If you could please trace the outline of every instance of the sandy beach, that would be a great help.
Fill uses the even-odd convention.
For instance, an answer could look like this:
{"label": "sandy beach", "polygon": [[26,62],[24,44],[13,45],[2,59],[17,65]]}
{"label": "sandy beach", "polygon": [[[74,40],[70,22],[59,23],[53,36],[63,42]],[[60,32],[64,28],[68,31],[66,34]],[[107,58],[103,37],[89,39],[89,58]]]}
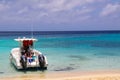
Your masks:
{"label": "sandy beach", "polygon": [[75,72],[69,71],[71,72],[53,72],[49,73],[37,74],[25,74],[16,76],[12,76],[6,77],[8,76],[4,77],[0,77],[0,80],[120,80],[120,71],[102,71],[88,72]]}

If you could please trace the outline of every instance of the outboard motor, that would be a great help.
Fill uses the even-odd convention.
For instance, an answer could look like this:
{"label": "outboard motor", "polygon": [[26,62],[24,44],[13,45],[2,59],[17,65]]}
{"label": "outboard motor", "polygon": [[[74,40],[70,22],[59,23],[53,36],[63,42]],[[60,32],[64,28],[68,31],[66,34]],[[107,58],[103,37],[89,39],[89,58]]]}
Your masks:
{"label": "outboard motor", "polygon": [[21,59],[20,61],[23,68],[24,69],[28,68],[27,67],[27,59],[25,55],[23,55],[22,54]]}
{"label": "outboard motor", "polygon": [[45,67],[45,58],[41,53],[39,56],[38,54],[39,64],[41,69],[44,69]]}

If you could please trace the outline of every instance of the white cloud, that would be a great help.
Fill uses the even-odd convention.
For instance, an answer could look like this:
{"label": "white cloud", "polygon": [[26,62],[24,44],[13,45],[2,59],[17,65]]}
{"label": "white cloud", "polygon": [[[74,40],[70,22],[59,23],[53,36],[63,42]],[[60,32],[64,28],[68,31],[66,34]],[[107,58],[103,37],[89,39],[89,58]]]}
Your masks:
{"label": "white cloud", "polygon": [[39,14],[38,18],[42,19],[41,18],[44,20],[44,18],[50,18],[46,20],[48,21],[53,20],[55,21],[53,22],[59,22],[57,23],[65,21],[66,22],[70,22],[72,18],[73,19],[75,20],[73,21],[81,20],[79,19],[84,20],[91,18],[90,17],[90,12],[94,11],[93,10],[92,7],[88,6],[90,7],[86,7],[86,5],[91,4],[93,4],[97,2],[99,2],[102,0],[52,0],[48,1],[50,0],[46,0],[44,1],[39,2],[41,1],[36,2],[36,4],[31,6],[35,9],[38,9],[39,10]]}
{"label": "white cloud", "polygon": [[107,4],[107,5],[102,11],[100,14],[102,16],[106,16],[116,13],[120,12],[120,4]]}
{"label": "white cloud", "polygon": [[25,7],[21,9],[18,11],[18,14],[23,14],[28,11],[28,7]]}
{"label": "white cloud", "polygon": [[[53,25],[54,24],[65,24],[69,25],[73,24],[81,26],[84,25],[88,26],[90,24],[94,25],[95,23],[98,27],[101,24],[103,24],[99,22],[103,20],[104,24],[107,20],[108,22],[105,24],[109,24],[109,21],[111,24],[112,20],[114,22],[120,22],[120,4],[118,0],[82,0],[4,0],[0,1],[0,23],[5,24],[7,23],[12,24],[31,24],[33,23],[37,25],[44,24],[46,24],[45,25],[49,23]],[[114,21],[115,18],[112,17],[115,17],[117,17],[117,21]],[[116,15],[115,16],[111,17],[108,17],[112,15]],[[111,22],[110,20],[111,18]],[[104,17],[105,16],[107,17]]]}
{"label": "white cloud", "polygon": [[4,11],[8,9],[9,7],[10,6],[0,3],[0,11]]}
{"label": "white cloud", "polygon": [[88,8],[84,7],[79,10],[77,10],[77,14],[84,15],[88,14],[94,10],[92,8]]}
{"label": "white cloud", "polygon": [[50,2],[48,1],[47,3],[47,1],[43,3],[39,2],[37,2],[36,6],[35,4],[36,8],[40,8],[44,9],[48,11],[54,12],[59,11],[64,11],[71,10],[75,8],[80,7],[84,5],[90,4],[101,1],[102,0],[51,0]]}
{"label": "white cloud", "polygon": [[[39,23],[39,21],[48,22],[52,20],[55,22],[68,22],[70,23],[72,18],[75,21],[87,20],[88,19],[91,17],[91,12],[94,10],[93,7],[89,6],[92,4],[93,5],[98,2],[102,2],[104,0],[12,0],[8,2],[10,7],[8,11],[6,11],[6,13],[1,16],[3,16],[7,17],[4,19],[8,20],[13,19],[14,21],[14,19],[19,22],[21,20],[29,19],[30,22],[30,20],[32,21],[33,19],[38,21]],[[2,7],[1,9],[3,10]],[[10,19],[7,19],[8,18]]]}

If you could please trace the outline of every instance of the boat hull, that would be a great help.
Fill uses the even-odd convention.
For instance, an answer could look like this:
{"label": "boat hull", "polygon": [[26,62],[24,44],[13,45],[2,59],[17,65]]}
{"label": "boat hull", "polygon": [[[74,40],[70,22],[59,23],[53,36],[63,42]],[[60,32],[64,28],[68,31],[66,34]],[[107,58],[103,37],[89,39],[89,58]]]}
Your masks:
{"label": "boat hull", "polygon": [[[20,48],[14,48],[11,50],[10,57],[11,63],[18,69],[24,69],[21,63],[21,53]],[[29,57],[27,57],[27,58],[26,62],[27,60],[26,64],[26,68],[32,68],[41,67],[40,64],[39,60],[38,55],[42,55],[42,53],[34,49],[33,51],[35,54],[34,59]],[[44,58],[44,63],[45,61],[44,65],[44,69],[46,69],[48,65],[47,59],[45,55]]]}

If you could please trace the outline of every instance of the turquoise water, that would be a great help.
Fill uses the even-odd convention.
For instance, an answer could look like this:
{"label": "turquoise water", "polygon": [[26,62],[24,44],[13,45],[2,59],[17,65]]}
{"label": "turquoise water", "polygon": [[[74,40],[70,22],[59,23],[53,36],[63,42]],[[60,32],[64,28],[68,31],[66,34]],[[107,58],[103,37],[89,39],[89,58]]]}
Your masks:
{"label": "turquoise water", "polygon": [[[38,39],[38,42],[35,43],[35,48],[40,51],[45,55],[47,56],[48,62],[49,63],[48,68],[45,72],[50,72],[50,71],[54,72],[63,71],[87,71],[106,70],[116,70],[120,69],[120,33],[110,33],[112,32],[106,33],[96,33],[98,32],[91,33],[83,32],[85,33],[79,32],[65,32],[63,33],[59,32],[59,34],[55,32],[53,32],[46,34],[46,32],[34,32],[34,37]],[[14,67],[15,66],[11,65],[9,58],[10,52],[11,49],[18,46],[18,43],[14,41],[15,38],[22,37],[30,37],[29,32],[1,32],[0,35],[0,76],[7,75],[23,74],[25,72],[21,71],[17,71]],[[43,73],[41,72],[43,71],[35,69],[37,70],[29,70],[25,73]]]}

